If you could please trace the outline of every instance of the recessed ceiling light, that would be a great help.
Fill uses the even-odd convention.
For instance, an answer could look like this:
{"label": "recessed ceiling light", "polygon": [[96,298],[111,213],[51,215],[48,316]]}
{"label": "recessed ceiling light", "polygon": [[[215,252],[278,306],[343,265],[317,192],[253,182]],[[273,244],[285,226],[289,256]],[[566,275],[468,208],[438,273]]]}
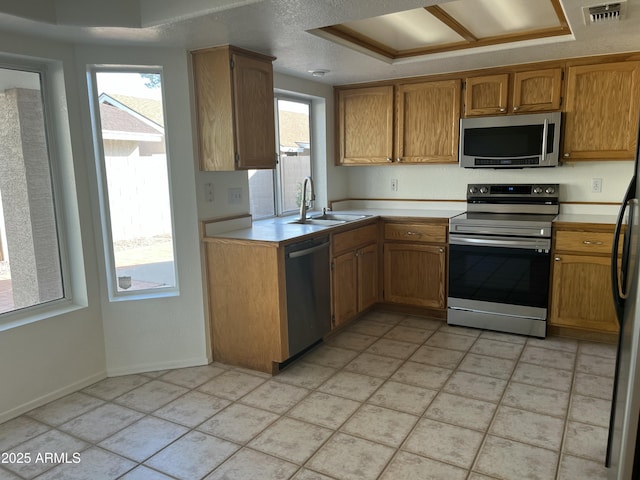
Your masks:
{"label": "recessed ceiling light", "polygon": [[329,70],[317,69],[319,70],[309,70],[307,71],[313,75],[311,76],[318,77],[324,77],[325,75],[325,74],[329,73]]}

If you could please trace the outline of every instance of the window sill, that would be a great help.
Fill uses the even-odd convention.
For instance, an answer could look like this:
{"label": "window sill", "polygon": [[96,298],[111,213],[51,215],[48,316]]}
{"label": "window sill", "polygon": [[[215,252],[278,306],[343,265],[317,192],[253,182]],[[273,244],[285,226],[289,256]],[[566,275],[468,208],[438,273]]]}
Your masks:
{"label": "window sill", "polygon": [[0,332],[6,331],[33,323],[67,314],[88,307],[85,305],[79,305],[68,299],[63,299],[54,302],[5,313],[0,316]]}

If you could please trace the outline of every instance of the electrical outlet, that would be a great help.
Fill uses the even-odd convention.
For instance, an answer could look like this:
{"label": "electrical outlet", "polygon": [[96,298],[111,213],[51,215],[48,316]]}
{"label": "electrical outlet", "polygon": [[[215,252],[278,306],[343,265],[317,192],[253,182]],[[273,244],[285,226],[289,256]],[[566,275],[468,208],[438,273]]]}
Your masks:
{"label": "electrical outlet", "polygon": [[229,203],[232,204],[238,204],[242,203],[242,188],[229,188],[228,193],[229,199]]}
{"label": "electrical outlet", "polygon": [[204,185],[204,191],[205,201],[211,204],[214,200],[214,195],[213,184],[209,182]]}
{"label": "electrical outlet", "polygon": [[591,189],[592,193],[601,193],[602,191],[602,178],[592,178],[591,185]]}
{"label": "electrical outlet", "polygon": [[398,179],[391,179],[391,190],[395,192],[399,191],[398,190]]}

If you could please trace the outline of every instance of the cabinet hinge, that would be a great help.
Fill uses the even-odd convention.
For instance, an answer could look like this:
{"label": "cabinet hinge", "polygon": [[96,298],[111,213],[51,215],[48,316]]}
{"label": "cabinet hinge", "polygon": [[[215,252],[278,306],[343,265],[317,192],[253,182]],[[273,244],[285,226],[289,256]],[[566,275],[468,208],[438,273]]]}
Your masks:
{"label": "cabinet hinge", "polygon": [[233,59],[230,59],[230,68],[233,69],[234,69],[235,65],[235,63]]}
{"label": "cabinet hinge", "polygon": [[560,101],[559,105],[562,106],[563,102],[563,98],[561,95],[560,100]]}
{"label": "cabinet hinge", "polygon": [[462,84],[461,89],[464,90],[466,89],[466,81],[462,81]]}
{"label": "cabinet hinge", "polygon": [[236,151],[235,156],[235,163],[237,164],[239,163],[239,159],[240,159],[239,155]]}
{"label": "cabinet hinge", "polygon": [[564,70],[562,70],[561,73],[561,81],[564,80],[565,74]]}
{"label": "cabinet hinge", "polygon": [[335,315],[332,314],[331,317],[331,321],[332,327],[335,327]]}
{"label": "cabinet hinge", "polygon": [[335,263],[333,262],[331,262],[330,267],[331,271],[334,271]]}

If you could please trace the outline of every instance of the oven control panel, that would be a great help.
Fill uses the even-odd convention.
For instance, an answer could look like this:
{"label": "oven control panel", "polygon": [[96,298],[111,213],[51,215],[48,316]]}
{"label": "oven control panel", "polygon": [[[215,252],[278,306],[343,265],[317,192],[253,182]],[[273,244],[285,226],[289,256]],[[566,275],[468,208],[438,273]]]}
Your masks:
{"label": "oven control panel", "polygon": [[557,199],[559,195],[559,184],[469,184],[467,190],[467,200],[475,199],[506,198],[540,198]]}

